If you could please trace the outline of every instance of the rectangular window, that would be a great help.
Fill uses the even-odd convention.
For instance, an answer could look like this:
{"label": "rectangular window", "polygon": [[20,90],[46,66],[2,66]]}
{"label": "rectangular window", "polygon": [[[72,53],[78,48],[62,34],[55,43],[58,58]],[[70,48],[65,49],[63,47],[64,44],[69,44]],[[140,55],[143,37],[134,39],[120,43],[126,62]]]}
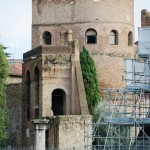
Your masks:
{"label": "rectangular window", "polygon": [[115,45],[115,36],[114,35],[110,35],[109,38],[109,44],[114,45]]}
{"label": "rectangular window", "polygon": [[87,43],[90,44],[95,44],[96,42],[96,36],[94,35],[90,36],[87,36]]}

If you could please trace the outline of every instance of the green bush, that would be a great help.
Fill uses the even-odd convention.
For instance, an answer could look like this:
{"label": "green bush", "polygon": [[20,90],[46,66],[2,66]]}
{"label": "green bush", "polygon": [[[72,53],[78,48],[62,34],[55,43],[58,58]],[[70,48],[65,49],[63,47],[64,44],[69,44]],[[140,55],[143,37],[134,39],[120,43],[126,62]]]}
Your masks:
{"label": "green bush", "polygon": [[93,114],[93,111],[95,107],[98,103],[100,99],[100,94],[98,86],[98,81],[96,73],[96,69],[95,64],[89,53],[83,45],[83,49],[80,54],[80,61],[82,72],[83,78],[86,94],[87,101],[90,113]]}
{"label": "green bush", "polygon": [[[115,113],[117,113],[117,111],[113,109],[111,111],[110,109],[108,106],[106,106],[102,100],[94,109],[93,113],[94,123],[98,124],[94,127],[93,132],[94,136],[99,138],[94,138],[94,144],[97,145],[102,145],[104,149],[104,145],[105,147],[106,145],[107,149],[113,149],[117,150],[121,149],[118,147],[122,145],[122,146],[121,150],[125,150],[127,147],[124,145],[130,145],[131,131],[130,133],[131,128],[130,126],[118,124],[108,123],[105,120],[106,116],[105,112],[112,111],[112,117],[116,118],[119,116]],[[105,105],[105,109],[104,110],[104,105]],[[124,116],[120,116],[121,118]]]}
{"label": "green bush", "polygon": [[6,59],[6,54],[4,52],[4,48],[0,43],[0,146],[4,146],[2,145],[4,144],[7,137],[6,127],[7,125],[7,114],[6,99],[6,95],[5,91],[6,87],[6,81],[8,74],[8,63]]}

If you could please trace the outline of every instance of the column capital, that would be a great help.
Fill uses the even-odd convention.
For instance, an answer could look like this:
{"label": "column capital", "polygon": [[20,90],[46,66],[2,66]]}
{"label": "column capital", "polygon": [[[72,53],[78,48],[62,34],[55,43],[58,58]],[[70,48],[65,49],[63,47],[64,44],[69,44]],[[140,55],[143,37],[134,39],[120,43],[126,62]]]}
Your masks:
{"label": "column capital", "polygon": [[49,120],[45,119],[34,119],[33,122],[35,125],[35,129],[38,130],[46,130],[48,127],[47,126],[49,122]]}

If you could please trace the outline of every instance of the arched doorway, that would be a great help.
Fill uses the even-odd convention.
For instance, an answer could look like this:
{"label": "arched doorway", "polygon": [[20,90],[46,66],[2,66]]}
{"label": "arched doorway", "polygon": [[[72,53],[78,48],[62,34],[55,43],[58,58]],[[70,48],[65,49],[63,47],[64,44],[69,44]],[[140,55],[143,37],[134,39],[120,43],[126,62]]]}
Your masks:
{"label": "arched doorway", "polygon": [[64,113],[65,99],[66,95],[64,91],[61,89],[55,89],[52,93],[52,110],[54,115],[63,115],[66,113]]}

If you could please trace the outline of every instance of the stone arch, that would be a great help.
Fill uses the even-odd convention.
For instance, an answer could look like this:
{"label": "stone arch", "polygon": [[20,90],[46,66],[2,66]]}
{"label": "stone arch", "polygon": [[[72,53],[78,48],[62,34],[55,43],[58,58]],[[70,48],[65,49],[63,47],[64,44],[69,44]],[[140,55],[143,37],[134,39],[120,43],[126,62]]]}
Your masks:
{"label": "stone arch", "polygon": [[128,46],[132,46],[133,44],[133,33],[130,31],[128,34]]}
{"label": "stone arch", "polygon": [[52,40],[52,36],[50,32],[46,31],[44,32],[42,38],[43,36],[43,44],[47,45],[51,45],[52,41],[50,40]]}
{"label": "stone arch", "polygon": [[39,118],[39,70],[37,66],[36,66],[34,70],[34,75],[35,87],[34,85],[35,89],[35,102],[34,115],[35,115],[34,118],[37,119]]}
{"label": "stone arch", "polygon": [[97,42],[97,33],[95,29],[90,28],[86,30],[85,35],[85,40],[87,44],[96,44]]}
{"label": "stone arch", "polygon": [[65,109],[66,95],[65,91],[61,89],[54,89],[52,93],[52,107],[53,115],[64,115],[65,113]]}
{"label": "stone arch", "polygon": [[30,119],[31,118],[30,113],[30,102],[31,104],[30,99],[30,93],[31,83],[31,79],[29,69],[26,73],[26,113],[27,119]]}
{"label": "stone arch", "polygon": [[119,35],[117,30],[111,30],[110,34],[109,35],[109,44],[112,45],[118,45],[119,41]]}

